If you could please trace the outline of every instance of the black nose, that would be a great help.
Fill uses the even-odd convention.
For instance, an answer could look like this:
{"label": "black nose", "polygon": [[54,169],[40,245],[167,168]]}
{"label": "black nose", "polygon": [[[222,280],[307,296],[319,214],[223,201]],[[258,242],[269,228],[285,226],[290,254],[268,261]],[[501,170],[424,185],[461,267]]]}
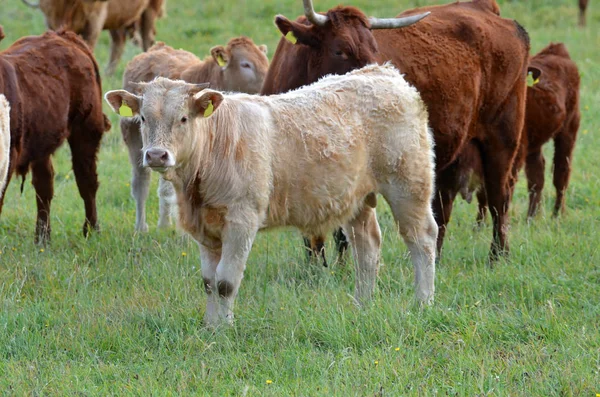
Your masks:
{"label": "black nose", "polygon": [[166,166],[168,161],[169,157],[168,151],[163,149],[157,148],[153,148],[146,150],[145,157],[146,164],[150,167],[162,167]]}

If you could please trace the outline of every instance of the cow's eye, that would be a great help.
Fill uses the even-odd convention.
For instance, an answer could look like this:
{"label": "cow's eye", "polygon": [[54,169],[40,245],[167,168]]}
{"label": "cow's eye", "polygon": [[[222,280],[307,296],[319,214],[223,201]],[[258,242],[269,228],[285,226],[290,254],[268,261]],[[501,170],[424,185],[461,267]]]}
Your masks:
{"label": "cow's eye", "polygon": [[250,69],[251,68],[251,64],[248,62],[243,62],[239,65],[243,68],[246,68]]}
{"label": "cow's eye", "polygon": [[343,56],[344,54],[345,53],[341,50],[337,50],[335,53],[336,56]]}
{"label": "cow's eye", "polygon": [[181,119],[181,123],[186,123],[188,119],[187,116],[183,116]]}
{"label": "cow's eye", "polygon": [[141,121],[144,122],[145,122],[145,120],[144,116],[141,116]]}

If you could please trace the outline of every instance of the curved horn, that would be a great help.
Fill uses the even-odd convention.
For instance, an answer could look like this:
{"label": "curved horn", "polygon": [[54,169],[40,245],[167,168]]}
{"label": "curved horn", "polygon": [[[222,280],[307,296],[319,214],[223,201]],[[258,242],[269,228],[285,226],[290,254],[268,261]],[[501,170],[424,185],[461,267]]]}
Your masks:
{"label": "curved horn", "polygon": [[319,26],[324,26],[328,19],[328,17],[315,12],[312,4],[312,0],[303,0],[305,14],[308,20],[313,24]]}
{"label": "curved horn", "polygon": [[405,17],[395,18],[381,19],[373,17],[369,17],[369,21],[372,29],[384,29],[399,28],[408,26],[413,24],[428,16],[431,12],[426,12],[424,13]]}
{"label": "curved horn", "polygon": [[36,5],[36,3],[31,3],[26,0],[22,0],[24,4],[32,8],[39,8],[39,1]]}

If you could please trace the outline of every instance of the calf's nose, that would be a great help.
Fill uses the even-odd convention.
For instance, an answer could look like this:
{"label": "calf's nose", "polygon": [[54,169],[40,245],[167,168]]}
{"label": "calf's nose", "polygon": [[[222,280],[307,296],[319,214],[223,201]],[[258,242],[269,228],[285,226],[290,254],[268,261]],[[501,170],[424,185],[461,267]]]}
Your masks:
{"label": "calf's nose", "polygon": [[145,151],[145,162],[148,167],[163,167],[167,166],[168,161],[169,157],[167,150],[158,148],[152,148]]}

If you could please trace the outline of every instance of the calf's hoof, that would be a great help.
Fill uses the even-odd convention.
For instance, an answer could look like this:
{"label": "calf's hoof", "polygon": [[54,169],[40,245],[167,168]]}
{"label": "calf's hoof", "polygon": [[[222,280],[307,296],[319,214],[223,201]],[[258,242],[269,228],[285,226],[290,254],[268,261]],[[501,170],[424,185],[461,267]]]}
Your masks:
{"label": "calf's hoof", "polygon": [[96,224],[92,225],[89,221],[85,221],[83,225],[82,232],[83,230],[83,235],[86,239],[89,236],[91,231],[99,232],[100,230],[99,226]]}

